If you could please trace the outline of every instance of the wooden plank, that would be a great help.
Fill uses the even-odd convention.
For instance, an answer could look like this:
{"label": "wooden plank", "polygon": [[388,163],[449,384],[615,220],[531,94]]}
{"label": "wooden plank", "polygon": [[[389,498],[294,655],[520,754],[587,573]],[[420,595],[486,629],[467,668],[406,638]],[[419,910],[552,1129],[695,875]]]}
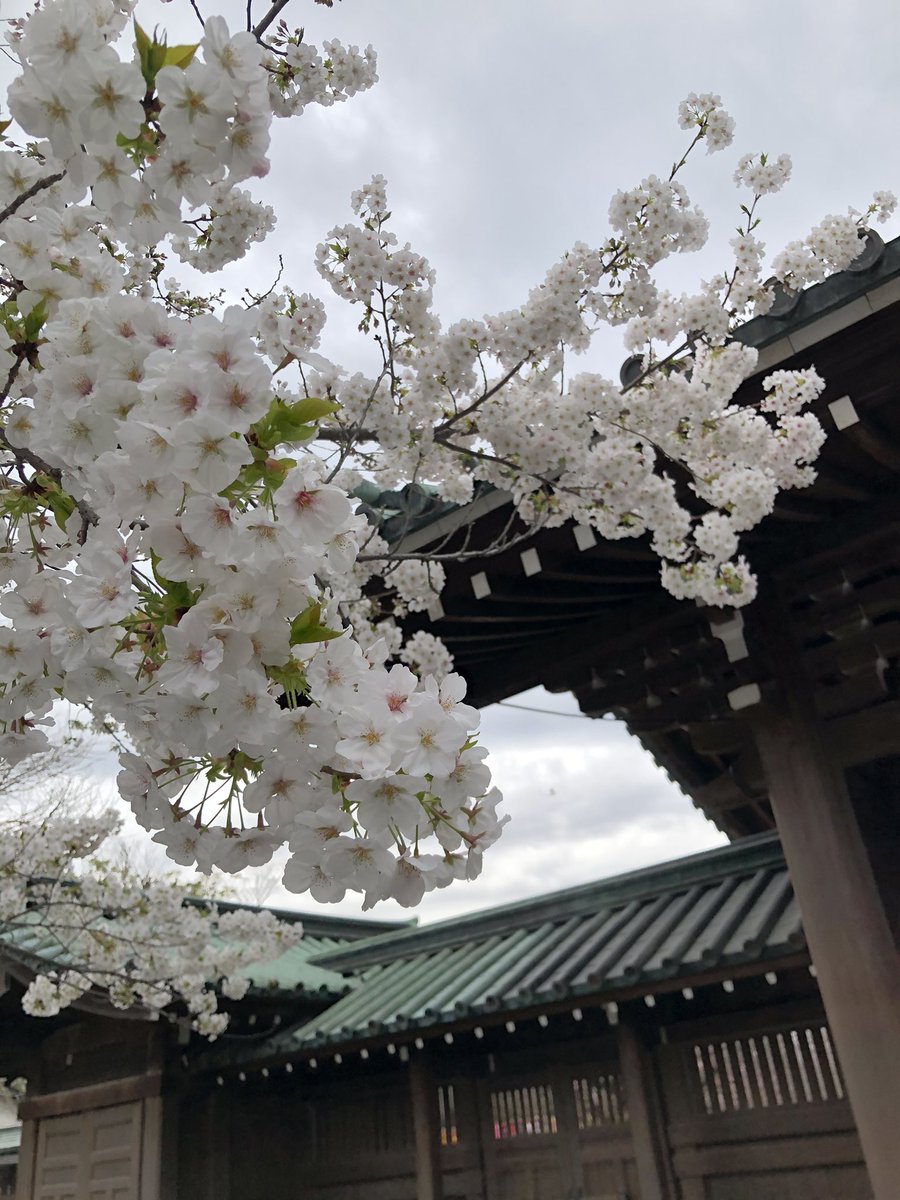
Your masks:
{"label": "wooden plank", "polygon": [[781,700],[750,711],[771,800],[834,1040],[839,1054],[876,1200],[895,1200],[900,1170],[900,1140],[897,1136],[897,1115],[900,1111],[900,1013],[900,961],[844,779],[830,753],[827,739],[812,709],[811,691],[797,647],[790,636],[787,614],[776,596],[757,600],[752,615],[763,648],[781,685]]}
{"label": "wooden plank", "polygon": [[140,1185],[139,1200],[161,1200],[162,1132],[162,1099],[159,1095],[145,1099],[143,1103],[140,1160]]}
{"label": "wooden plank", "polygon": [[557,1126],[557,1148],[561,1179],[569,1194],[580,1196],[584,1194],[584,1167],[580,1142],[578,1120],[573,1087],[572,1070],[571,1066],[559,1065],[550,1075]]}
{"label": "wooden plank", "polygon": [[409,1064],[409,1082],[415,1141],[416,1179],[416,1200],[443,1200],[443,1184],[440,1166],[440,1132],[436,1085],[430,1057],[427,1051],[423,1050],[412,1057]]}
{"label": "wooden plank", "polygon": [[155,1071],[139,1077],[111,1081],[106,1083],[92,1085],[25,1099],[20,1105],[19,1112],[22,1120],[39,1119],[95,1109],[129,1102],[159,1095],[161,1091],[161,1075]]}
{"label": "wooden plank", "polygon": [[733,1174],[859,1163],[861,1159],[858,1139],[852,1133],[839,1133],[830,1136],[827,1140],[819,1137],[772,1138],[742,1144],[710,1145],[679,1150],[676,1157],[677,1171],[690,1176]]}
{"label": "wooden plank", "polygon": [[17,1166],[16,1189],[16,1200],[32,1200],[34,1187],[35,1158],[36,1160],[38,1122],[33,1119],[23,1119],[20,1145]]}
{"label": "wooden plank", "polygon": [[[724,1012],[681,1020],[666,1026],[666,1036],[668,1044],[675,1045],[684,1041],[726,1039],[737,1036],[744,1036],[770,1030],[782,1029],[822,1020],[824,1014],[819,996],[811,993],[808,997],[768,1004],[739,1012]],[[805,965],[804,960],[798,960],[789,965]],[[775,965],[772,970],[784,970],[788,967]]]}
{"label": "wooden plank", "polygon": [[837,1134],[851,1134],[858,1139],[849,1105],[841,1100],[822,1104],[773,1106],[740,1112],[673,1120],[668,1127],[669,1142],[673,1150],[704,1144],[728,1145],[777,1138],[800,1137],[820,1137],[825,1141]]}
{"label": "wooden plank", "polygon": [[667,1141],[662,1101],[652,1059],[646,1048],[643,1031],[639,1031],[626,1020],[621,1020],[617,1028],[620,1066],[627,1099],[629,1118],[642,1200],[675,1200],[677,1192]]}

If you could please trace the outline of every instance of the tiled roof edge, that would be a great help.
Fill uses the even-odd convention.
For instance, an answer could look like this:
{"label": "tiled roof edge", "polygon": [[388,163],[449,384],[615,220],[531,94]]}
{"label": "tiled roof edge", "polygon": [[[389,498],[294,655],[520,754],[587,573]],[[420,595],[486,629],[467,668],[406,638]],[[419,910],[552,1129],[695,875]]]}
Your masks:
{"label": "tiled roof edge", "polygon": [[429,926],[373,938],[339,950],[328,951],[312,956],[309,962],[338,971],[354,971],[427,950],[433,950],[496,932],[503,932],[541,920],[559,920],[603,907],[619,907],[630,901],[687,886],[693,886],[739,873],[744,874],[765,866],[783,863],[783,854],[777,833],[771,832],[744,838],[734,844],[626,873],[622,875],[436,923]]}
{"label": "tiled roof edge", "polygon": [[799,293],[796,307],[781,317],[765,314],[754,318],[739,327],[734,334],[735,339],[758,349],[798,331],[805,326],[867,294],[883,284],[900,276],[900,236],[885,244],[882,254],[872,266],[862,271],[846,270],[834,274]]}

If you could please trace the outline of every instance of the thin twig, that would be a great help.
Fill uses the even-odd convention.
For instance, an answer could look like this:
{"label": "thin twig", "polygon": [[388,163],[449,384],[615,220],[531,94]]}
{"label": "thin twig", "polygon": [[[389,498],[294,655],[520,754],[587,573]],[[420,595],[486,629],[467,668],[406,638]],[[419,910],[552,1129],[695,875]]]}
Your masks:
{"label": "thin twig", "polygon": [[201,27],[205,29],[205,22],[203,17],[200,12],[197,2],[197,0],[190,0],[191,5],[200,23]]}
{"label": "thin twig", "polygon": [[651,375],[660,371],[674,361],[687,350],[691,349],[690,341],[686,341],[662,359],[653,362],[633,381],[622,387],[620,394],[624,395],[641,385]]}
{"label": "thin twig", "polygon": [[245,307],[249,309],[259,305],[273,293],[278,285],[282,276],[284,268],[283,263],[283,257],[279,254],[278,258],[279,268],[277,275],[273,283],[267,291],[261,295],[257,295],[248,288],[245,289],[245,294],[253,299],[248,305],[245,301]]}

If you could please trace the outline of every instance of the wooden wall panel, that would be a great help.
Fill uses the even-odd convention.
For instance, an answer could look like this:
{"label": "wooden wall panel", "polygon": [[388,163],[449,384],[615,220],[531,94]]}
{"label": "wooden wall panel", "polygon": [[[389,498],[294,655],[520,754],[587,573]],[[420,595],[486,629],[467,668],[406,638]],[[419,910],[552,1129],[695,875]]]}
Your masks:
{"label": "wooden wall panel", "polygon": [[140,1196],[142,1160],[143,1102],[136,1101],[129,1104],[41,1120],[38,1124],[34,1174],[30,1192],[22,1200],[155,1200],[153,1194]]}
{"label": "wooden wall panel", "polygon": [[823,1016],[804,1007],[785,1011],[779,1024],[759,1011],[667,1030],[670,1043],[655,1050],[667,1108],[667,1135],[683,1200],[872,1200],[872,1192],[842,1080]]}

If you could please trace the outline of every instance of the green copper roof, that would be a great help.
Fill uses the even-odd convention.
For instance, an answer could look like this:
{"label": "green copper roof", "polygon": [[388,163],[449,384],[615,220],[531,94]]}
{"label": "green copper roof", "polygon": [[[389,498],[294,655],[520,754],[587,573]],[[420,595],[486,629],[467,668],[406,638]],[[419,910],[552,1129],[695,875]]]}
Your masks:
{"label": "green copper roof", "polygon": [[[374,936],[407,929],[411,923],[336,917],[319,914],[308,914],[282,909],[265,909],[289,924],[302,923],[303,935],[297,944],[274,961],[251,965],[246,972],[255,991],[276,991],[319,996],[323,998],[344,994],[351,985],[341,974],[311,960],[323,954],[337,951],[360,940],[369,940]],[[238,909],[260,911],[259,906],[217,900],[217,907],[224,912]]]}
{"label": "green copper roof", "polygon": [[470,1018],[495,1019],[544,1005],[588,997],[606,1001],[624,993],[680,989],[684,980],[721,979],[733,968],[754,964],[761,969],[805,952],[805,938],[777,836],[767,833],[707,853],[482,913],[374,938],[317,956],[317,965],[358,976],[353,990],[310,1021],[273,1039],[266,1049],[273,1054],[299,1052],[323,1045],[353,1044],[408,1030],[437,1029]]}
{"label": "green copper roof", "polygon": [[18,1152],[21,1141],[21,1126],[18,1125],[0,1128],[0,1154],[8,1161]]}
{"label": "green copper roof", "polygon": [[[289,992],[296,996],[315,996],[326,999],[342,995],[351,985],[340,973],[310,960],[327,952],[334,952],[359,939],[369,940],[375,935],[409,928],[407,923],[362,920],[297,913],[289,910],[269,910],[285,922],[303,924],[303,936],[297,944],[273,961],[251,965],[246,971],[256,992]],[[39,972],[55,965],[64,966],[74,963],[71,956],[42,924],[40,912],[27,913],[14,927],[0,930],[0,953],[7,961],[20,963],[29,972]],[[221,911],[232,911],[237,909],[258,910],[257,906],[215,901]],[[188,898],[185,903],[203,905],[205,901]]]}
{"label": "green copper roof", "polygon": [[387,930],[405,929],[406,923],[357,920],[323,916],[310,916],[280,911],[276,914],[283,919],[301,920],[304,932],[299,942],[274,961],[251,966],[246,973],[254,989],[261,991],[277,991],[318,995],[324,997],[344,994],[352,984],[340,974],[311,960],[325,953],[336,952],[360,939],[368,939]]}

